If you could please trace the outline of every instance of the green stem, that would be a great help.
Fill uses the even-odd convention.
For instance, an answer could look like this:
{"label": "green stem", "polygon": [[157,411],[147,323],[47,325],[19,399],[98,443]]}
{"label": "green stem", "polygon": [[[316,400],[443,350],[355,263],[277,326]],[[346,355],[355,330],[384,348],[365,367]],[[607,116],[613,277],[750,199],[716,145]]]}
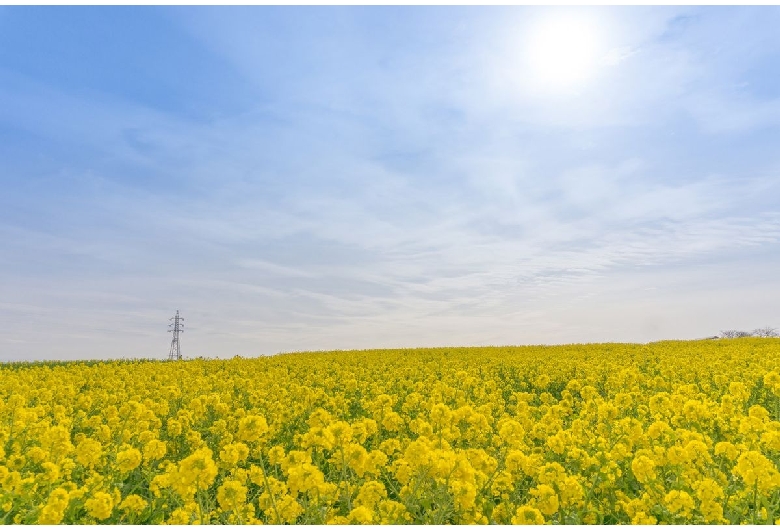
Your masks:
{"label": "green stem", "polygon": [[258,456],[263,472],[263,478],[266,489],[270,497],[273,511],[276,518],[275,524],[282,524],[282,521],[279,515],[278,509],[277,509],[273,492],[271,490],[267,477],[266,469],[264,463],[261,452],[258,452]]}

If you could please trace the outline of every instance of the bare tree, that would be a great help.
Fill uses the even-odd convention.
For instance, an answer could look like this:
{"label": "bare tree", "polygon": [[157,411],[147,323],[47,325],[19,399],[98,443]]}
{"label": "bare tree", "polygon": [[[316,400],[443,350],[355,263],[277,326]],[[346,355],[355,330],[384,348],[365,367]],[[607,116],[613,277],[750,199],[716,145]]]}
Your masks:
{"label": "bare tree", "polygon": [[753,330],[752,335],[756,337],[775,338],[780,336],[778,333],[777,329],[772,327],[766,326],[767,327],[759,328]]}
{"label": "bare tree", "polygon": [[743,331],[737,330],[727,330],[719,332],[722,338],[741,338],[748,337],[752,336],[750,332]]}

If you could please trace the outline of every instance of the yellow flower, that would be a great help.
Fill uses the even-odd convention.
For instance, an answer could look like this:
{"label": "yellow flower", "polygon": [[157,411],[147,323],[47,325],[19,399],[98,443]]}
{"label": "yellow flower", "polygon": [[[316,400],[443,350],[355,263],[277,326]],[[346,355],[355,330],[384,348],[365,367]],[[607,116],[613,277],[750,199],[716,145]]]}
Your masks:
{"label": "yellow flower", "polygon": [[404,505],[396,501],[388,500],[384,500],[379,502],[378,510],[380,518],[380,524],[399,524],[411,521],[411,516]]}
{"label": "yellow flower", "polygon": [[702,501],[700,509],[706,523],[728,524],[728,520],[723,517],[723,506],[718,502],[711,500],[706,501]]}
{"label": "yellow flower", "polygon": [[288,471],[288,477],[287,484],[292,494],[296,495],[300,492],[317,492],[318,486],[325,482],[323,473],[320,469],[309,463],[305,462],[297,466],[291,467]]}
{"label": "yellow flower", "polygon": [[352,423],[353,435],[356,440],[360,443],[365,443],[368,437],[374,434],[378,431],[378,427],[376,421],[370,418],[364,418],[360,420]]}
{"label": "yellow flower", "polygon": [[237,508],[244,504],[246,500],[247,487],[235,480],[227,480],[217,489],[217,499],[221,508],[226,511],[239,509]]}
{"label": "yellow flower", "polygon": [[455,507],[456,510],[461,511],[470,510],[475,507],[476,496],[477,494],[476,486],[471,482],[455,480],[450,483],[450,490],[452,491]]}
{"label": "yellow flower", "polygon": [[515,476],[517,476],[518,473],[523,471],[526,465],[527,458],[525,454],[521,451],[517,450],[510,450],[507,454],[505,461],[505,465],[507,470]]}
{"label": "yellow flower", "polygon": [[667,458],[669,463],[675,465],[680,465],[689,462],[690,458],[688,453],[682,446],[677,445],[670,447],[667,451]]}
{"label": "yellow flower", "polygon": [[143,455],[145,460],[150,461],[157,460],[162,458],[166,455],[167,449],[166,442],[156,439],[151,439],[144,445],[143,450]]}
{"label": "yellow flower", "polygon": [[379,501],[385,498],[387,494],[385,487],[382,483],[375,481],[368,481],[362,485],[356,498],[355,503],[360,506],[365,506],[371,509],[373,509]]}
{"label": "yellow flower", "polygon": [[631,518],[631,525],[654,525],[658,522],[655,516],[649,515],[644,512],[638,512]]}
{"label": "yellow flower", "polygon": [[775,371],[770,371],[764,376],[763,381],[764,385],[771,390],[772,393],[777,396],[780,396],[780,375]]}
{"label": "yellow flower", "polygon": [[564,468],[557,462],[552,462],[554,463],[546,464],[539,468],[537,479],[540,484],[550,484],[548,485],[556,484],[564,480],[565,476],[566,476]]}
{"label": "yellow flower", "polygon": [[7,461],[9,468],[15,470],[20,470],[25,467],[26,463],[26,459],[23,455],[15,454],[10,457]]}
{"label": "yellow flower", "polygon": [[747,451],[738,458],[737,463],[733,470],[736,475],[740,476],[748,487],[756,486],[761,493],[765,494],[774,489],[780,487],[780,474],[772,462],[762,454],[756,451]]}
{"label": "yellow flower", "polygon": [[76,446],[76,461],[82,465],[89,468],[99,464],[102,454],[102,446],[100,442],[89,438],[86,438]]}
{"label": "yellow flower", "polygon": [[197,450],[192,454],[181,461],[178,468],[179,476],[183,479],[186,484],[191,484],[201,490],[206,489],[212,484],[218,472],[217,466],[213,460],[211,450],[206,447]]}
{"label": "yellow flower", "polygon": [[348,518],[351,522],[362,524],[371,524],[374,520],[374,515],[372,511],[365,506],[357,506],[349,513]]}
{"label": "yellow flower", "polygon": [[671,431],[670,426],[665,422],[659,420],[650,425],[647,431],[649,437],[654,440],[659,438],[666,433]]}
{"label": "yellow flower", "polygon": [[239,420],[238,439],[247,442],[255,442],[268,432],[268,425],[265,417],[261,415],[249,415]]}
{"label": "yellow flower", "polygon": [[[45,450],[38,446],[36,446],[29,449],[26,454],[34,463],[39,463],[46,459],[47,455]],[[0,460],[2,457],[0,455]]]}
{"label": "yellow flower", "polygon": [[549,385],[551,381],[549,375],[543,374],[536,378],[534,382],[534,386],[538,389],[546,389]]}
{"label": "yellow flower", "polygon": [[575,476],[568,476],[560,484],[560,498],[562,506],[581,506],[583,503],[584,495],[584,491],[580,482]]}
{"label": "yellow flower", "polygon": [[14,490],[21,482],[21,474],[17,471],[12,471],[8,472],[4,466],[0,466],[0,483],[5,490]]}
{"label": "yellow flower", "polygon": [[567,438],[564,431],[559,431],[559,432],[548,438],[546,442],[547,446],[557,454],[562,455],[566,450],[569,444],[567,442]]}
{"label": "yellow flower", "polygon": [[167,425],[166,430],[170,436],[179,436],[182,432],[182,423],[174,419],[167,420]]}
{"label": "yellow flower", "polygon": [[747,400],[750,394],[749,390],[747,388],[744,383],[740,382],[731,382],[729,386],[729,393],[736,399],[740,402],[743,402]]}
{"label": "yellow flower", "polygon": [[265,480],[265,475],[262,468],[258,466],[252,465],[249,470],[248,476],[250,481],[255,484],[260,486],[264,486]]}
{"label": "yellow flower", "polygon": [[701,480],[695,484],[695,489],[696,495],[702,502],[713,501],[717,499],[722,499],[724,496],[724,489],[716,482],[710,478],[706,478]]}
{"label": "yellow flower", "polygon": [[546,484],[542,484],[537,487],[530,490],[530,492],[535,498],[535,505],[544,515],[551,515],[557,512],[559,507],[559,499],[553,488]]}
{"label": "yellow flower", "polygon": [[[344,453],[348,466],[355,471],[358,476],[363,476],[370,466],[370,463],[368,459],[368,453],[363,446],[355,443],[349,443],[344,449]],[[386,457],[382,452],[382,455]]]}
{"label": "yellow flower", "polygon": [[536,508],[529,506],[521,506],[516,511],[515,515],[511,520],[512,524],[517,525],[541,525],[545,523],[542,513]]}
{"label": "yellow flower", "polygon": [[[38,524],[56,525],[60,523],[64,517],[64,513],[70,501],[68,492],[62,488],[56,488],[49,496],[47,503],[41,510],[38,520]],[[10,510],[9,506],[6,511]]]}
{"label": "yellow flower", "polygon": [[382,420],[381,424],[385,430],[392,432],[396,432],[400,430],[404,427],[405,423],[403,417],[394,411],[391,411],[386,414]]}
{"label": "yellow flower", "polygon": [[655,466],[655,462],[648,457],[643,455],[633,459],[631,467],[634,475],[640,483],[646,483],[655,479],[656,477]]}
{"label": "yellow flower", "polygon": [[146,501],[138,495],[134,494],[130,494],[119,504],[118,508],[132,513],[139,514],[149,505]]}
{"label": "yellow flower", "polygon": [[111,429],[108,425],[102,424],[97,430],[96,435],[102,442],[107,443],[111,440],[112,433]]}
{"label": "yellow flower", "polygon": [[327,427],[327,429],[331,434],[335,441],[334,445],[338,447],[343,447],[352,440],[353,433],[352,428],[347,422],[341,421],[336,421]]}
{"label": "yellow flower", "polygon": [[[289,524],[295,523],[297,519],[303,512],[303,508],[294,498],[289,495],[285,495],[276,500],[276,510],[278,510],[279,515],[283,521]],[[267,514],[270,510],[266,510]]]}
{"label": "yellow flower", "polygon": [[442,403],[437,403],[432,406],[431,411],[429,416],[432,427],[436,430],[440,430],[449,424],[452,418],[452,412],[446,404]]}
{"label": "yellow flower", "polygon": [[55,488],[51,493],[48,500],[48,504],[59,506],[66,508],[70,501],[70,497],[67,491],[63,488]]}
{"label": "yellow flower", "polygon": [[401,450],[401,445],[399,440],[395,438],[392,438],[384,440],[379,447],[381,451],[385,453],[386,455],[391,456],[397,452]]}
{"label": "yellow flower", "polygon": [[44,462],[41,466],[44,471],[43,474],[44,479],[50,484],[54,483],[59,479],[60,475],[60,467],[56,464],[52,462]]}
{"label": "yellow flower", "polygon": [[220,461],[227,465],[227,467],[233,467],[240,462],[244,461],[249,456],[249,449],[243,442],[237,442],[239,443],[225,445],[220,452]]}
{"label": "yellow flower", "polygon": [[273,446],[268,452],[268,459],[270,464],[275,465],[280,465],[285,458],[285,451],[283,447],[279,446]]}
{"label": "yellow flower", "polygon": [[666,506],[672,513],[680,515],[684,517],[689,517],[695,505],[693,500],[688,493],[680,490],[670,490],[663,499]]}
{"label": "yellow flower", "polygon": [[113,510],[114,502],[112,495],[102,492],[98,492],[93,495],[94,496],[85,502],[85,507],[90,516],[100,520],[104,520],[110,517]]}
{"label": "yellow flower", "polygon": [[135,448],[129,448],[125,450],[118,452],[116,458],[116,463],[119,470],[124,473],[128,472],[138,467],[142,460],[141,452]]}
{"label": "yellow flower", "polygon": [[736,460],[739,454],[739,450],[731,443],[727,441],[722,441],[715,444],[714,454],[719,456],[721,455],[725,456],[730,460]]}
{"label": "yellow flower", "polygon": [[59,525],[64,516],[64,509],[60,507],[47,504],[42,508],[38,518],[38,524],[49,525]]}
{"label": "yellow flower", "polygon": [[169,518],[165,522],[165,524],[172,525],[185,525],[190,524],[191,521],[195,519],[195,514],[191,510],[184,508],[178,508],[172,512]]}

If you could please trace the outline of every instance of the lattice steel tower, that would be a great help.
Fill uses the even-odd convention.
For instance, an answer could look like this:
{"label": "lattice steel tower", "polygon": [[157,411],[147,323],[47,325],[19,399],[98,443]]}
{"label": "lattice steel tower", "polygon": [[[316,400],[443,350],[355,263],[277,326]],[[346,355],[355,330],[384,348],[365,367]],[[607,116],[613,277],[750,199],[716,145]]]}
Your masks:
{"label": "lattice steel tower", "polygon": [[181,360],[182,358],[180,348],[179,334],[183,332],[183,318],[179,316],[179,312],[177,309],[175,317],[170,318],[173,322],[169,324],[170,329],[168,331],[173,333],[168,360]]}

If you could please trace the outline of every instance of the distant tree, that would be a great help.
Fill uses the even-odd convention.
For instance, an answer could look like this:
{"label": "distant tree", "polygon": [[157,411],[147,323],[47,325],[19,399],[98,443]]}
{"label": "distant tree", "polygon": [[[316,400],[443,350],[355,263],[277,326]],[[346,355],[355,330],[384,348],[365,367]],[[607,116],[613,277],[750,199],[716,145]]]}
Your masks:
{"label": "distant tree", "polygon": [[751,336],[759,337],[772,338],[780,337],[776,328],[766,326],[766,327],[754,329]]}
{"label": "distant tree", "polygon": [[743,331],[739,330],[727,330],[719,332],[722,338],[741,338],[748,337],[752,336],[750,332]]}

